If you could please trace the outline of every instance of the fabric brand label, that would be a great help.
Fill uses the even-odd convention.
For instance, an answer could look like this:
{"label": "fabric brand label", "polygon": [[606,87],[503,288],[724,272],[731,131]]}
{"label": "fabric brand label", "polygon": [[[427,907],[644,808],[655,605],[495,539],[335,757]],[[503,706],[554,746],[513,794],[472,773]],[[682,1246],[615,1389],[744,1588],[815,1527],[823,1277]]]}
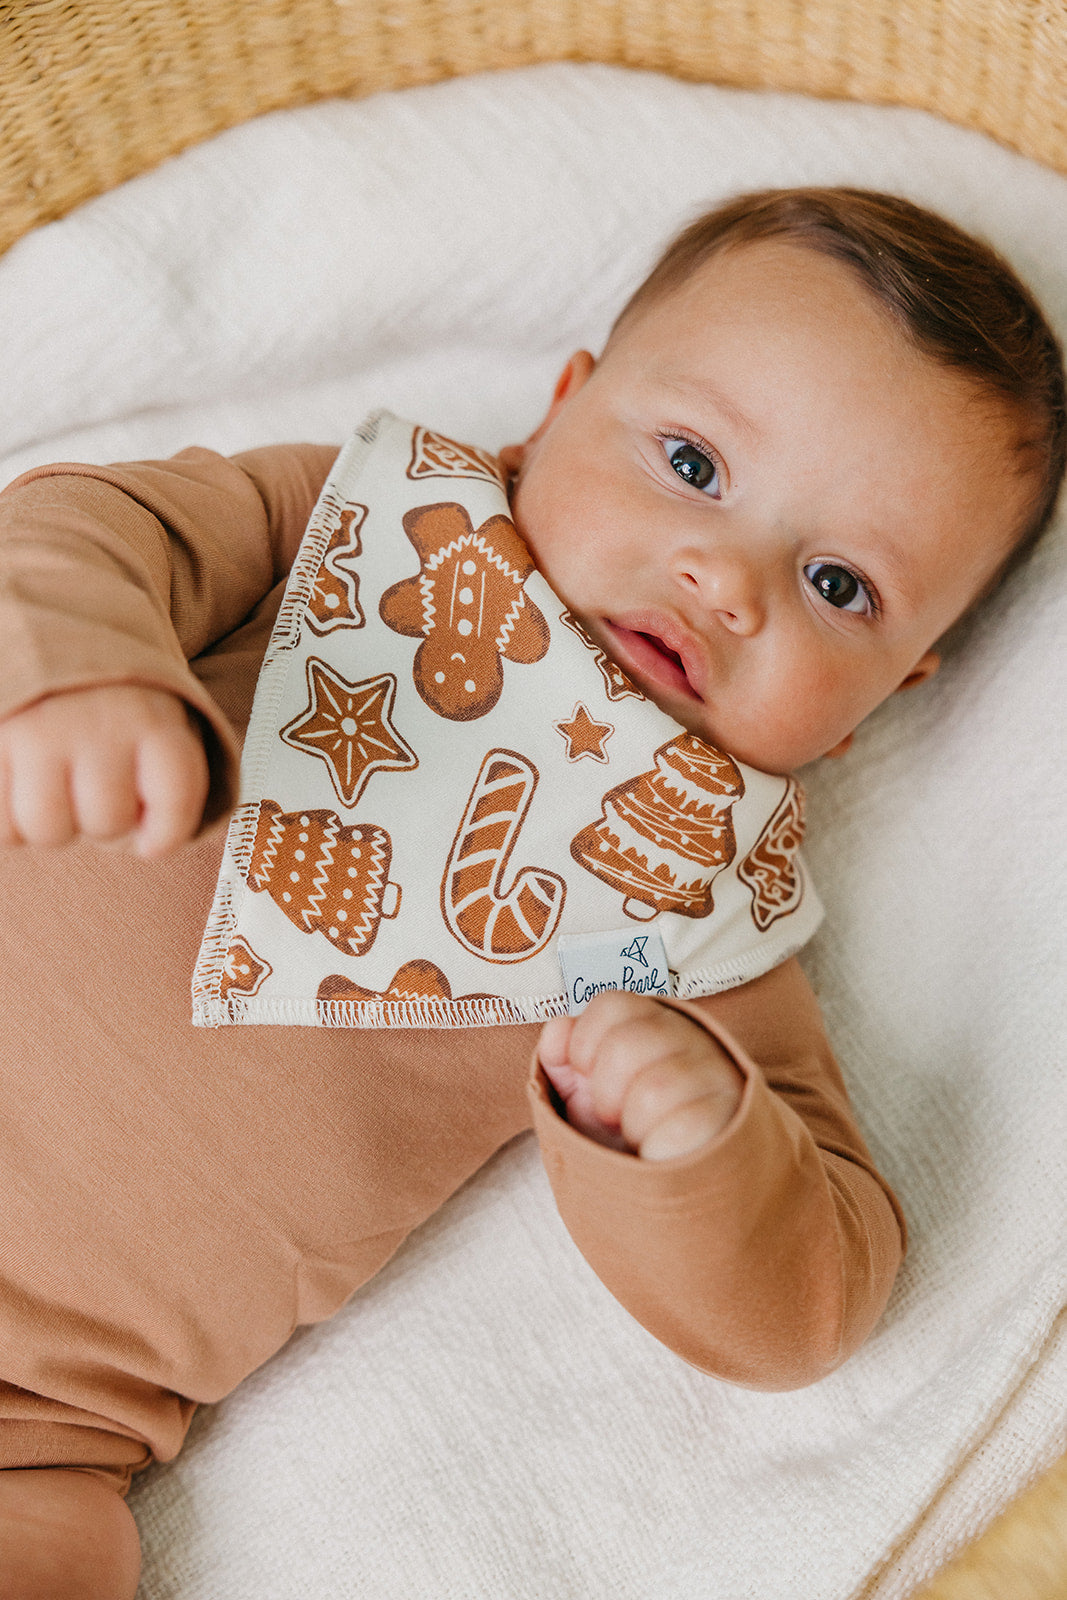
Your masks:
{"label": "fabric brand label", "polygon": [[631,928],[619,931],[561,936],[556,943],[567,1000],[568,1014],[577,1015],[599,993],[611,990],[665,997],[672,995],[672,985],[662,938],[657,928],[638,933]]}

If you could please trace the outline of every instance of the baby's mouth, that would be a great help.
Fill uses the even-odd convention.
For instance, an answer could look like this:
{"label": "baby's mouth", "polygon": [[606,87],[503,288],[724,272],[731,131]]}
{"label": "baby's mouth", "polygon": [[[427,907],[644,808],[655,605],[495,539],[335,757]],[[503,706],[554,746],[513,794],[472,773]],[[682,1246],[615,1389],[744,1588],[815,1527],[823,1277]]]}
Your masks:
{"label": "baby's mouth", "polygon": [[675,665],[679,671],[684,673],[685,669],[680,655],[671,649],[655,635],[641,632],[638,636],[644,639],[650,646]]}
{"label": "baby's mouth", "polygon": [[689,700],[701,698],[689,675],[684,658],[658,634],[644,630],[629,628],[613,621],[609,625],[624,658],[620,663],[627,670],[632,670],[637,678],[644,681],[654,698],[656,690],[685,695]]}

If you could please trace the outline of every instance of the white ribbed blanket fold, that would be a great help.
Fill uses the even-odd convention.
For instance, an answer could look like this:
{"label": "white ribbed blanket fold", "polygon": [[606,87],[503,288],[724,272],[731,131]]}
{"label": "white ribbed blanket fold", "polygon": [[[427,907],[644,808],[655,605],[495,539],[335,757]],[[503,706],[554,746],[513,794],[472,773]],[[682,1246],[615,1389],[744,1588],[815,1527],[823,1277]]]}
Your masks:
{"label": "white ribbed blanket fold", "polygon": [[[131,1498],[146,1542],[143,1600],[298,1600],[302,1596],[566,1600],[894,1600],[907,1594],[1067,1444],[1067,1138],[1067,855],[1063,847],[1067,679],[1067,542],[1063,525],[972,625],[936,681],[878,712],[845,760],[808,771],[810,860],[828,918],[806,955],[865,1130],[910,1219],[911,1251],[883,1324],[843,1371],[803,1393],[762,1396],[690,1372],[634,1324],[594,1279],[559,1224],[531,1141],[507,1148],[332,1323],[303,1335],[223,1406],[198,1418],[182,1457],[138,1483]],[[766,183],[850,181],[900,190],[984,232],[1008,253],[1067,327],[1067,180],[921,114],[721,91],[595,67],[556,66],[277,115],[225,135],[26,239],[0,263],[6,381],[0,396],[1,477],[43,460],[164,455],[195,441],[225,450],[290,438],[340,440],[373,403],[494,449],[533,426],[572,347],[594,346],[669,232],[717,196]]]}

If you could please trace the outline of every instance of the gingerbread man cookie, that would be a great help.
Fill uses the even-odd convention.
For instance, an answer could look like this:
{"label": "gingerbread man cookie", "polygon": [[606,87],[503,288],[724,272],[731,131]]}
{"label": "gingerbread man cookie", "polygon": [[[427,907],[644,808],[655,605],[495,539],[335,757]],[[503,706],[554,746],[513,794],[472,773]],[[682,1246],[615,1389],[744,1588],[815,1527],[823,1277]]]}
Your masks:
{"label": "gingerbread man cookie", "polygon": [[[397,969],[388,987],[383,990],[371,990],[360,986],[342,974],[330,974],[320,982],[316,998],[321,1002],[339,1001],[364,1002],[384,1001],[421,1003],[454,1000],[448,978],[435,963],[425,958],[413,958]],[[457,998],[462,1001],[491,999],[487,994],[469,994]]]}
{"label": "gingerbread man cookie", "polygon": [[441,885],[441,908],[447,927],[464,948],[486,960],[499,963],[525,960],[537,953],[550,940],[562,913],[566,892],[565,880],[544,868],[525,867],[505,890],[502,882],[515,841],[529,809],[539,776],[526,757],[508,750],[490,750],[484,758],[450,851]]}
{"label": "gingerbread man cookie", "polygon": [[741,774],[731,758],[687,734],[663,744],[655,753],[655,768],[618,785],[603,797],[601,818],[582,829],[571,843],[571,855],[581,866],[627,896],[622,911],[636,920],[648,920],[663,910],[691,917],[707,917],[713,910],[712,879],[734,859],[736,846],[730,811],[745,790]]}
{"label": "gingerbread man cookie", "polygon": [[503,686],[503,660],[528,664],[540,660],[548,649],[550,634],[545,618],[524,592],[524,583],[534,569],[532,558],[509,518],[495,514],[475,530],[464,506],[449,502],[417,507],[403,516],[403,526],[422,563],[420,573],[390,586],[383,594],[378,610],[385,624],[399,634],[422,639],[413,662],[413,681],[423,701],[441,717],[465,722],[483,716],[497,703]]}
{"label": "gingerbread man cookie", "polygon": [[254,893],[265,891],[296,927],[306,933],[320,932],[343,954],[357,956],[366,953],[374,942],[381,920],[396,917],[402,895],[398,884],[388,881],[393,847],[388,832],[374,824],[343,825],[338,815],[326,809],[284,813],[274,800],[260,801],[258,820],[245,880]]}

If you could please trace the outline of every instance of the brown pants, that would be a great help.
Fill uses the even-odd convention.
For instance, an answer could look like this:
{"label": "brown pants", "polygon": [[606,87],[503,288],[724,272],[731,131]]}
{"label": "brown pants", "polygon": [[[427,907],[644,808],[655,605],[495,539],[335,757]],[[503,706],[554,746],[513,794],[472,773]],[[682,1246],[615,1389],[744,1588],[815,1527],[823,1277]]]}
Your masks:
{"label": "brown pants", "polygon": [[132,1471],[178,1452],[196,1403],[216,1401],[279,1349],[296,1327],[330,1315],[452,1191],[530,1120],[524,1085],[535,1028],[376,1032],[256,1027],[197,1030],[190,1025],[189,981],[217,871],[222,836],[217,831],[172,859],[150,864],[86,849],[0,853],[0,1017],[0,1467],[76,1465],[103,1471],[124,1489]]}

